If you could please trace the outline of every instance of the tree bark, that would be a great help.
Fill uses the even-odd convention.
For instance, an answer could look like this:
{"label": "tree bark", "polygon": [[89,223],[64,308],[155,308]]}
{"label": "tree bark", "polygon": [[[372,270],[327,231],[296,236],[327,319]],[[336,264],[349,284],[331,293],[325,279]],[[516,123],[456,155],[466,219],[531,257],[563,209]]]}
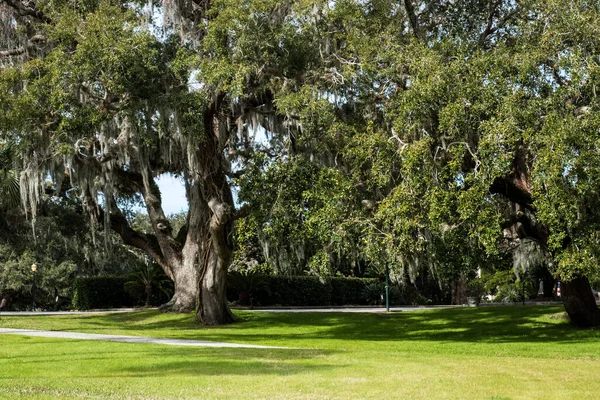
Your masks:
{"label": "tree bark", "polygon": [[150,307],[150,303],[151,297],[152,288],[151,284],[147,283],[145,285],[145,297],[146,295],[145,302],[145,307]]}
{"label": "tree bark", "polygon": [[204,122],[206,135],[201,142],[196,155],[201,162],[201,168],[198,179],[201,197],[210,212],[210,216],[206,221],[200,243],[201,258],[200,265],[200,294],[196,312],[196,320],[207,325],[227,324],[235,321],[226,297],[226,281],[228,269],[232,258],[233,249],[232,236],[233,232],[234,206],[232,193],[223,164],[223,151],[226,145],[227,137],[220,128],[219,115],[221,104],[224,98],[224,94],[219,94],[211,106],[206,109]]}
{"label": "tree bark", "polygon": [[185,261],[171,266],[172,273],[170,276],[174,283],[174,292],[170,301],[160,306],[158,310],[165,312],[187,313],[193,311],[196,306],[199,294],[197,266],[194,259],[186,259]]}
{"label": "tree bark", "polygon": [[[115,177],[121,185],[134,186],[142,195],[145,201],[147,211],[154,230],[154,234],[143,233],[131,228],[128,222],[119,209],[114,199],[108,199],[107,204],[111,204],[109,223],[112,230],[119,234],[124,244],[140,249],[153,258],[166,274],[174,283],[174,294],[170,301],[160,307],[162,312],[192,312],[195,308],[199,294],[198,277],[198,245],[196,237],[199,215],[206,214],[208,210],[206,205],[199,204],[195,207],[191,207],[188,216],[188,223],[193,229],[188,229],[184,244],[173,237],[172,228],[162,209],[161,196],[151,172],[147,166],[146,176],[142,173],[114,169]],[[86,189],[82,194],[83,208],[99,222],[105,221],[104,216],[107,211],[101,209],[95,200],[95,195]],[[89,167],[101,169],[101,165],[93,159],[82,159],[76,161],[87,163]]]}
{"label": "tree bark", "polygon": [[571,321],[575,326],[583,328],[600,326],[600,310],[596,304],[588,279],[585,277],[581,276],[575,278],[570,281],[561,281],[561,295],[564,307]]}
{"label": "tree bark", "polygon": [[230,255],[218,254],[220,252],[214,249],[211,237],[205,257],[206,261],[202,273],[200,287],[200,299],[196,313],[196,321],[208,325],[217,325],[231,323],[236,320],[230,309],[226,296],[226,282],[227,272],[230,260]]}
{"label": "tree bark", "polygon": [[451,282],[451,305],[462,305],[467,303],[467,299],[466,280],[464,274],[465,273],[461,273],[459,278]]}

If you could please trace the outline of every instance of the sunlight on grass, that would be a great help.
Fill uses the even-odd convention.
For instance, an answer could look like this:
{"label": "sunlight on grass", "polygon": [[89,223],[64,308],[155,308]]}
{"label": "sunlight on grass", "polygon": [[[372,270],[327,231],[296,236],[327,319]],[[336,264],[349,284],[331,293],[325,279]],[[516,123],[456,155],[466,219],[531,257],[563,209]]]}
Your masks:
{"label": "sunlight on grass", "polygon": [[293,347],[297,349],[217,349],[35,338],[8,335],[0,336],[0,398],[109,398],[143,399],[198,398],[206,399],[249,398],[318,399],[341,398],[479,398],[483,399],[590,398],[600,391],[600,336],[596,330],[575,330],[564,320],[551,318],[561,307],[539,307],[488,307],[380,314],[310,314],[237,312],[240,323],[221,327],[202,327],[193,323],[192,315],[162,314],[153,311],[125,314],[21,317],[0,317],[0,327],[71,331],[219,341]]}

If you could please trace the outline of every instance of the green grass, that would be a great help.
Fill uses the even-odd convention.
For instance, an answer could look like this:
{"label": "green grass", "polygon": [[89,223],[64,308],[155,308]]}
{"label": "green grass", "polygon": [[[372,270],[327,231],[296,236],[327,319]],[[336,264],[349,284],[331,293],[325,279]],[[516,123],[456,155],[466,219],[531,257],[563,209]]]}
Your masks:
{"label": "green grass", "polygon": [[142,344],[83,341],[0,335],[0,398],[72,398],[177,399],[181,398],[218,399],[315,399],[409,398],[471,399],[594,398],[600,393],[600,333],[596,330],[576,330],[563,320],[550,318],[551,314],[562,312],[561,307],[491,307],[448,309],[386,314],[283,314],[236,312],[242,322],[224,327],[200,327],[193,323],[191,315],[160,314],[152,311],[127,314],[21,317],[0,317],[0,327],[39,329],[134,335],[287,346],[296,349],[242,349],[196,348]]}

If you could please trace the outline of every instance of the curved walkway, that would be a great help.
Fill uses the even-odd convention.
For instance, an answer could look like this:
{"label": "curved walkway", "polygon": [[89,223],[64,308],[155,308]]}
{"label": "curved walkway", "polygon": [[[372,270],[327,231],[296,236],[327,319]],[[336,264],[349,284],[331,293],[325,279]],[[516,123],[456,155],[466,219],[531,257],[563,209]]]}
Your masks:
{"label": "curved walkway", "polygon": [[152,338],[150,337],[98,334],[94,334],[74,332],[51,331],[22,329],[4,328],[0,328],[0,334],[7,334],[38,337],[53,338],[60,338],[82,340],[90,340],[133,343],[139,343],[183,346],[202,347],[237,348],[277,349],[290,349],[285,347],[246,344],[242,344],[193,340]]}

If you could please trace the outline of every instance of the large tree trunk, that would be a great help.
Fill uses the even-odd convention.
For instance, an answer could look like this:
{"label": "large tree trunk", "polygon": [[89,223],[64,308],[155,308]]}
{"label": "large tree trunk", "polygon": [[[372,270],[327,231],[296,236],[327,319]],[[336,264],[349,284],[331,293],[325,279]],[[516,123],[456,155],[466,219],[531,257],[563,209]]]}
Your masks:
{"label": "large tree trunk", "polygon": [[[512,228],[515,237],[530,237],[535,239],[546,248],[549,234],[547,227],[540,224],[535,216],[536,211],[533,203],[527,158],[523,151],[518,151],[513,162],[513,175],[508,178],[496,178],[490,189],[491,192],[503,195],[515,204],[515,218],[507,223],[503,228]],[[596,304],[589,282],[586,277],[577,277],[569,281],[562,281],[561,294],[564,306],[573,324],[579,327],[585,327],[600,326],[600,310]]]}
{"label": "large tree trunk", "polygon": [[451,305],[462,305],[467,303],[467,296],[466,281],[464,273],[461,273],[459,278],[451,282]]}
{"label": "large tree trunk", "polygon": [[226,280],[229,261],[229,257],[218,254],[211,245],[208,251],[204,267],[200,284],[200,299],[196,313],[196,320],[201,323],[209,325],[227,324],[235,321],[235,318],[230,309],[226,296]]}
{"label": "large tree trunk", "polygon": [[204,117],[205,130],[207,134],[198,148],[196,155],[200,161],[199,179],[200,197],[210,212],[210,216],[204,223],[205,236],[200,238],[201,259],[200,264],[200,292],[199,301],[196,311],[196,321],[209,325],[226,324],[235,321],[226,297],[226,281],[228,269],[232,258],[233,247],[232,239],[235,210],[231,189],[224,168],[223,152],[227,142],[227,135],[222,132],[219,119],[220,107],[225,94],[219,94],[213,104],[207,108]]}
{"label": "large tree trunk", "polygon": [[185,243],[179,254],[173,261],[179,263],[173,268],[171,268],[172,273],[169,275],[174,282],[175,289],[173,297],[169,302],[160,307],[161,311],[170,312],[190,312],[196,309],[198,305],[200,293],[199,276],[199,250],[201,242],[205,239],[207,234],[208,214],[209,213],[208,204],[202,199],[200,187],[197,184],[193,185],[188,184],[186,188],[188,195],[189,207],[187,225],[178,235],[178,242]]}
{"label": "large tree trunk", "polygon": [[591,327],[600,326],[600,310],[596,304],[588,279],[585,277],[577,277],[570,281],[563,281],[561,284],[561,296],[565,309],[569,316],[571,321],[575,326],[582,327]]}
{"label": "large tree trunk", "polygon": [[193,311],[196,307],[197,301],[199,295],[198,276],[197,265],[194,259],[185,258],[183,262],[171,268],[172,274],[169,275],[174,283],[174,291],[173,296],[170,301],[159,307],[162,312],[178,312],[185,313]]}

